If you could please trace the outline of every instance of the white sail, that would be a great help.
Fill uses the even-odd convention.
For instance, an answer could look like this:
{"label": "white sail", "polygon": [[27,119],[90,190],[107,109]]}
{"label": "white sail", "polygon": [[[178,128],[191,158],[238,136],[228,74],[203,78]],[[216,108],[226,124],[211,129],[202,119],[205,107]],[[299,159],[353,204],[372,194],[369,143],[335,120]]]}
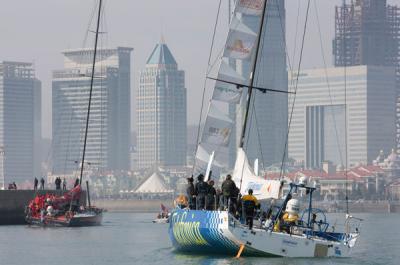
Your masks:
{"label": "white sail", "polygon": [[208,117],[206,119],[205,125],[203,131],[202,142],[219,146],[228,146],[231,132],[232,131],[233,121],[220,110],[218,108],[215,104],[211,103]]}
{"label": "white sail", "polygon": [[209,180],[209,176],[211,171],[211,168],[214,158],[215,151],[213,151],[209,159],[205,176],[204,181],[208,181]]}
{"label": "white sail", "polygon": [[245,25],[238,19],[234,17],[232,20],[231,27],[229,34],[228,40],[226,44],[224,52],[224,56],[234,59],[240,59],[244,60],[245,59],[250,60],[251,58],[253,48],[256,44],[257,36],[252,30]]}
{"label": "white sail", "polygon": [[256,176],[259,176],[259,159],[257,158],[254,162],[254,172]]}
{"label": "white sail", "polygon": [[240,74],[230,65],[224,60],[221,60],[218,76],[218,79],[221,80],[227,81],[240,84],[246,84],[247,79],[245,78]]}
{"label": "white sail", "polygon": [[237,157],[233,174],[233,179],[240,188],[241,195],[247,194],[249,189],[253,189],[253,195],[259,200],[272,198],[277,199],[279,198],[280,188],[281,184],[279,180],[267,180],[260,177],[256,176],[249,164],[247,157],[243,149],[239,148],[237,152]]}
{"label": "white sail", "polygon": [[242,94],[242,88],[238,88],[236,85],[223,82],[217,81],[215,87],[213,95],[213,99],[216,100],[231,103],[237,103],[240,101]]}
{"label": "white sail", "polygon": [[[229,146],[231,139],[231,135],[234,124],[233,119],[229,115],[229,104],[239,104],[247,94],[242,92],[246,86],[250,85],[250,72],[243,73],[238,65],[251,64],[255,57],[258,36],[258,32],[252,31],[253,23],[257,23],[261,26],[261,16],[265,0],[237,0],[230,25],[227,38],[220,62],[219,68],[210,104],[209,110],[206,117],[199,143],[197,143],[206,149],[209,156],[214,150],[214,161],[211,166],[213,173],[216,166],[216,160],[220,162],[220,165],[227,166],[229,157]],[[208,164],[197,154],[202,151],[197,149],[194,172],[204,174]],[[242,20],[243,16],[252,16],[251,22]],[[252,25],[245,25],[250,22]]]}

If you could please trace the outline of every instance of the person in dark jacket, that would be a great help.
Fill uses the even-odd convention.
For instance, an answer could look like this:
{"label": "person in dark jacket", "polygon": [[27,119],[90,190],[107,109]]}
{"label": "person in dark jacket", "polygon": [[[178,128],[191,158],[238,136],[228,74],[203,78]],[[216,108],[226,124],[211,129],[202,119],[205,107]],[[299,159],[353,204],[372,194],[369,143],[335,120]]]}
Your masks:
{"label": "person in dark jacket", "polygon": [[218,206],[217,203],[216,189],[214,187],[214,181],[209,179],[208,184],[209,187],[206,200],[207,201],[206,205],[207,210],[216,210]]}
{"label": "person in dark jacket", "polygon": [[60,190],[61,188],[61,180],[58,176],[55,180],[55,182],[56,190]]}
{"label": "person in dark jacket", "polygon": [[80,181],[78,177],[75,181],[74,186],[74,188],[78,186],[80,183]]}
{"label": "person in dark jacket", "polygon": [[37,190],[38,186],[38,182],[39,182],[37,178],[35,176],[34,181],[34,190]]}
{"label": "person in dark jacket", "polygon": [[188,183],[187,184],[186,191],[186,195],[188,199],[189,207],[191,209],[195,209],[196,207],[196,199],[195,188],[193,183],[194,181],[193,176],[189,177],[191,178],[187,178]]}
{"label": "person in dark jacket", "polygon": [[196,199],[196,203],[197,209],[204,209],[205,207],[205,199],[207,195],[208,191],[209,188],[207,183],[205,182],[204,181],[204,175],[202,174],[200,174],[197,179],[198,180],[195,186]]}
{"label": "person in dark jacket", "polygon": [[228,206],[229,201],[233,198],[237,189],[235,182],[232,179],[231,175],[227,175],[225,180],[222,184],[221,189],[222,189],[223,201],[224,207],[227,208]]}
{"label": "person in dark jacket", "polygon": [[44,190],[44,186],[45,182],[44,178],[42,177],[40,181],[40,189],[43,190]]}

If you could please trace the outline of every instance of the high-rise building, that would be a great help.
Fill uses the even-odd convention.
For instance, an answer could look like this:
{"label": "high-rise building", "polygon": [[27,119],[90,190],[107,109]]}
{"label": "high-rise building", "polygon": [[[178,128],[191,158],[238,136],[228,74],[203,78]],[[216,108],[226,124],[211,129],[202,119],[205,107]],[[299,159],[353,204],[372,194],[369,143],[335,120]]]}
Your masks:
{"label": "high-rise building", "polygon": [[400,148],[400,55],[400,8],[396,6],[388,5],[386,0],[357,0],[349,2],[335,8],[335,37],[333,41],[333,48],[334,62],[335,66],[373,65],[395,67],[397,76],[397,96],[398,100],[397,105],[397,147]]}
{"label": "high-rise building", "polygon": [[[248,156],[251,161],[258,158],[262,166],[266,167],[272,164],[281,162],[285,151],[285,144],[288,126],[287,94],[279,93],[268,93],[264,94],[258,90],[254,90],[252,96],[245,142],[245,149]],[[285,35],[285,5],[284,0],[272,0],[267,2],[266,12],[261,37],[260,47],[257,64],[254,76],[254,85],[258,87],[271,88],[286,91],[288,90],[288,80],[286,60]],[[230,154],[230,165],[232,166],[236,156],[236,149],[242,132],[243,120],[243,106],[239,106],[235,111],[231,106],[230,112],[231,117],[237,116],[236,123],[236,141],[231,141]],[[258,33],[259,26],[256,19],[250,15],[243,15],[242,19],[254,32]],[[248,64],[236,65],[237,69],[241,69],[243,76],[249,76],[252,65]]]}
{"label": "high-rise building", "polygon": [[[395,69],[390,67],[370,66],[354,66],[346,68],[346,82],[343,67],[320,69],[304,70],[299,73],[298,87],[289,137],[288,153],[290,158],[303,163],[306,168],[321,168],[323,161],[329,161],[337,165],[346,165],[346,127],[347,129],[347,166],[353,166],[358,163],[367,164],[372,162],[380,151],[389,152],[395,144],[395,126],[396,90],[395,86],[396,80]],[[292,97],[289,97],[289,108],[293,105]],[[294,72],[290,78],[296,78],[298,72]]]}
{"label": "high-rise building", "polygon": [[32,63],[16,62],[0,62],[0,146],[1,150],[0,159],[0,182],[3,182],[3,176],[5,184],[12,182],[20,183],[26,181],[32,181],[36,170],[40,167],[40,160],[34,159],[38,150],[35,150],[36,144],[41,138],[41,122],[40,103],[41,87],[40,82],[35,77],[35,71]]}
{"label": "high-rise building", "polygon": [[187,128],[186,109],[186,92],[184,76],[184,71],[178,69],[177,63],[167,45],[162,40],[154,49],[148,59],[144,70],[140,72],[140,79],[139,88],[136,99],[137,126],[138,168],[147,168],[158,165],[163,166],[181,166],[186,164],[186,132]]}
{"label": "high-rise building", "polygon": [[[130,57],[132,48],[120,47],[114,49],[97,49],[96,64],[90,116],[86,154],[85,162],[90,163],[92,168],[103,170],[128,170],[130,166],[130,127],[131,122],[130,113]],[[52,102],[53,112],[53,160],[53,174],[65,174],[77,169],[81,160],[90,86],[93,55],[94,49],[64,50],[64,69],[53,72]]]}

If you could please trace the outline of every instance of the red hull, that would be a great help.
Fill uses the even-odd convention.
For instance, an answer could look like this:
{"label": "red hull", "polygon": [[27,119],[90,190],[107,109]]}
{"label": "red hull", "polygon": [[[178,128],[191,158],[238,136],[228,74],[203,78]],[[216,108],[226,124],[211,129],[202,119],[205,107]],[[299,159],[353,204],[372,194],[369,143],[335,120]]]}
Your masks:
{"label": "red hull", "polygon": [[101,225],[102,219],[102,213],[101,209],[96,211],[90,211],[76,214],[72,218],[62,215],[54,217],[50,216],[45,216],[43,219],[39,217],[27,216],[26,218],[26,222],[31,225],[43,226],[48,227],[77,227],[92,226],[96,226]]}

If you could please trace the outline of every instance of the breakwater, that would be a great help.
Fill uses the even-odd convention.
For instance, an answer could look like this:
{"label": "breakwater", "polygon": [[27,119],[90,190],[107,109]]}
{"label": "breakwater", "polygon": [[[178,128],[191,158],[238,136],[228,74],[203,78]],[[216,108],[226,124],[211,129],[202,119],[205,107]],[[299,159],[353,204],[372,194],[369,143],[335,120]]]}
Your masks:
{"label": "breakwater", "polygon": [[[27,206],[30,200],[32,200],[36,194],[43,194],[50,193],[58,195],[62,194],[66,191],[56,190],[41,190],[37,191],[31,190],[0,190],[0,225],[6,225],[25,224],[25,206]],[[81,192],[81,202],[86,205],[86,192]]]}

